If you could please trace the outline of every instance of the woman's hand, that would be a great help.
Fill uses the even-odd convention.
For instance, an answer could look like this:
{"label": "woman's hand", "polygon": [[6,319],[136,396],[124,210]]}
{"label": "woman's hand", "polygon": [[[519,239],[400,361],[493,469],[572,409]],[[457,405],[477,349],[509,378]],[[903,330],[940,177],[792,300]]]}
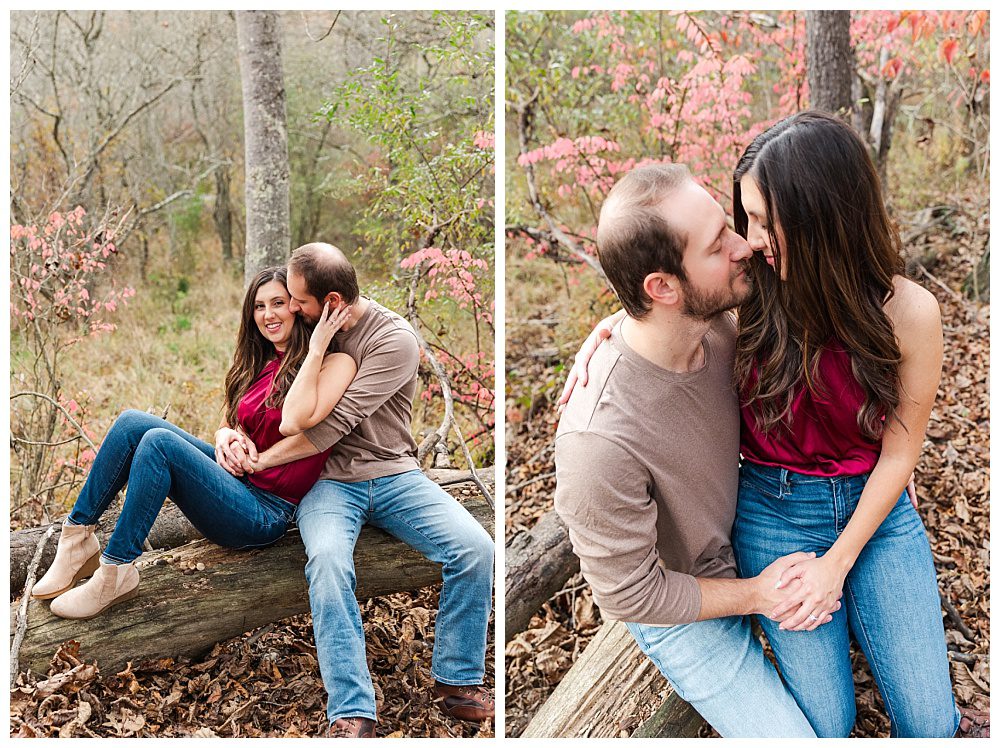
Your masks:
{"label": "woman's hand", "polygon": [[[812,631],[824,622],[830,614],[840,608],[839,600],[843,595],[842,590],[847,571],[831,555],[801,560],[790,566],[784,571],[778,581],[779,589],[798,579],[800,594],[794,602],[789,601],[776,607],[768,616],[773,619],[781,620],[780,629],[794,631]],[[790,616],[786,615],[801,601],[801,606]]]}
{"label": "woman's hand", "polygon": [[223,427],[218,430],[215,435],[215,454],[217,463],[233,475],[239,477],[248,472],[255,472],[258,455],[257,450],[252,440],[239,430]]}
{"label": "woman's hand", "polygon": [[619,312],[600,321],[584,342],[576,355],[574,364],[570,371],[567,381],[557,403],[559,405],[566,405],[577,383],[584,388],[588,381],[588,367],[590,360],[601,343],[610,336],[615,325],[624,315],[624,311]]}
{"label": "woman's hand", "polygon": [[915,473],[911,473],[909,481],[906,487],[906,492],[911,504],[915,510],[918,508],[918,503],[915,482]]}
{"label": "woman's hand", "polygon": [[333,337],[349,318],[351,313],[351,307],[346,305],[331,311],[328,302],[326,302],[320,317],[311,335],[309,345],[309,353],[318,355],[321,359],[326,353]]}

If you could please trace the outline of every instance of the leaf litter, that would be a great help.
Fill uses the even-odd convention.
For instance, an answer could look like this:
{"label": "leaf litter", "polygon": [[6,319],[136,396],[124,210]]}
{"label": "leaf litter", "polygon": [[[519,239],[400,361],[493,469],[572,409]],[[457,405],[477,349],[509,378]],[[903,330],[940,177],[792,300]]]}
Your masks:
{"label": "leaf litter", "polygon": [[[326,728],[326,694],[320,675],[309,613],[274,623],[217,645],[203,658],[162,658],[129,664],[118,673],[100,673],[99,663],[88,662],[77,641],[65,642],[54,655],[45,678],[28,671],[20,673],[11,694],[11,737],[322,737]],[[409,593],[400,593],[361,601],[369,668],[375,683],[379,736],[412,737],[494,737],[493,726],[459,722],[442,713],[432,694],[431,658],[440,585]],[[486,686],[494,688],[492,620],[486,660]]]}

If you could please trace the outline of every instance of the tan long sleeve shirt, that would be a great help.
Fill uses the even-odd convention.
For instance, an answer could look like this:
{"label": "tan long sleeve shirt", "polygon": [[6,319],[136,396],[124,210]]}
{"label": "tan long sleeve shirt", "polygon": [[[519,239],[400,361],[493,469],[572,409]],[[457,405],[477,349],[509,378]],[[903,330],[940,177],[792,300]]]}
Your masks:
{"label": "tan long sleeve shirt", "polygon": [[576,388],[559,423],[556,441],[556,510],[568,527],[573,547],[603,615],[609,619],[661,625],[695,622],[701,609],[701,596],[696,577],[736,577],[736,570],[730,540],[738,489],[739,417],[737,400],[731,384],[736,327],[727,314],[711,326],[704,340],[705,363],[698,371],[682,373],[665,370],[638,355],[623,341],[619,325],[590,361],[588,386]]}

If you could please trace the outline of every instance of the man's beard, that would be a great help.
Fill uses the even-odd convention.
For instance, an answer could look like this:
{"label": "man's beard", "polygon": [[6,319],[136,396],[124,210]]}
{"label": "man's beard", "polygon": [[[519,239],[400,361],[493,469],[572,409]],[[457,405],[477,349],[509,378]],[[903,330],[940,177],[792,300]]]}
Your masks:
{"label": "man's beard", "polygon": [[744,301],[749,294],[749,289],[742,291],[738,291],[733,288],[733,284],[737,279],[740,273],[746,270],[745,262],[730,279],[729,288],[707,292],[700,290],[686,280],[681,281],[681,285],[684,295],[684,299],[681,314],[703,321],[711,321],[721,314],[738,306]]}

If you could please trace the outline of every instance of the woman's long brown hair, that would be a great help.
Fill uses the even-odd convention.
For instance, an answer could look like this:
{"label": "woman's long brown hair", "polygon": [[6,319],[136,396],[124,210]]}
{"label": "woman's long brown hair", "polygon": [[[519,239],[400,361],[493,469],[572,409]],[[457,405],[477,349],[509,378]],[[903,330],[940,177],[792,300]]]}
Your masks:
{"label": "woman's long brown hair", "polygon": [[[276,354],[275,346],[262,335],[254,319],[254,309],[257,293],[262,286],[272,281],[278,281],[287,288],[286,268],[278,266],[264,269],[252,280],[247,290],[243,303],[240,326],[232,365],[225,378],[225,415],[227,424],[234,429],[238,423],[237,410],[239,402],[259,376],[264,367]],[[300,318],[296,315],[281,365],[275,376],[266,401],[267,407],[276,408],[281,407],[285,396],[308,351],[310,333]]]}
{"label": "woman's long brown hair", "polygon": [[[904,273],[899,237],[884,208],[878,176],[863,142],[845,122],[822,112],[806,111],[784,119],[754,139],[738,162],[734,175],[733,205],[735,229],[746,238],[748,218],[741,201],[740,178],[749,174],[763,195],[771,247],[776,248],[773,270],[757,252],[749,265],[753,291],[740,310],[734,377],[743,402],[750,405],[758,428],[766,433],[779,424],[789,426],[791,403],[803,381],[813,394],[825,392],[817,374],[821,353],[828,344],[840,343],[850,355],[854,377],[865,391],[865,400],[856,419],[864,437],[878,441],[899,403],[899,368],[901,356],[891,323],[882,307],[893,293],[893,276]],[[786,266],[786,280],[780,280],[781,266]],[[776,227],[780,227],[782,242],[777,242]]]}

